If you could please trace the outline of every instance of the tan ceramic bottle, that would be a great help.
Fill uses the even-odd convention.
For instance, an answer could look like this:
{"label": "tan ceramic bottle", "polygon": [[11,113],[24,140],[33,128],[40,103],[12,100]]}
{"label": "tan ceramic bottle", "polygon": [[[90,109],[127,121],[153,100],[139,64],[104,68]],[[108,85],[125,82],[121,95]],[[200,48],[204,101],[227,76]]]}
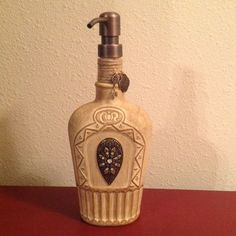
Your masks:
{"label": "tan ceramic bottle", "polygon": [[140,108],[128,102],[125,98],[124,93],[127,89],[130,81],[122,71],[122,47],[117,40],[120,33],[120,16],[116,13],[108,12],[100,15],[100,17],[93,20],[87,25],[91,27],[96,23],[100,23],[100,34],[102,37],[102,44],[98,46],[99,51],[98,66],[98,78],[96,84],[96,97],[94,101],[84,105],[77,109],[72,115],[69,122],[69,136],[73,160],[76,182],[78,189],[80,209],[80,213],[83,220],[91,224],[100,225],[121,225],[133,222],[139,215],[142,196],[144,175],[146,166],[151,129],[151,123],[146,113]]}

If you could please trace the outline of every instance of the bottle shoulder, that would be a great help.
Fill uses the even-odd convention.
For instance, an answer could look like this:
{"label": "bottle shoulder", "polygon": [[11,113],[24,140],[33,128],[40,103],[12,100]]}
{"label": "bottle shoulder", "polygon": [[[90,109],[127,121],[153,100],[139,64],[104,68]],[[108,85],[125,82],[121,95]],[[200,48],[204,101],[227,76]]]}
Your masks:
{"label": "bottle shoulder", "polygon": [[126,104],[124,108],[127,110],[127,119],[133,120],[137,120],[137,122],[142,124],[147,123],[145,122],[151,123],[151,120],[149,114],[141,107],[133,103],[130,103],[130,102]]}
{"label": "bottle shoulder", "polygon": [[124,121],[125,122],[142,130],[142,129],[151,128],[151,121],[148,114],[140,107],[126,100],[115,99],[111,101],[94,101],[83,105],[74,111],[70,118],[69,123],[69,129],[74,129],[78,130],[78,129],[98,120],[95,119],[118,119],[119,115],[123,117]]}
{"label": "bottle shoulder", "polygon": [[87,117],[89,117],[91,112],[92,112],[94,106],[94,102],[91,102],[84,104],[77,108],[72,114],[69,119],[68,127],[73,126],[77,123],[82,123],[87,120]]}

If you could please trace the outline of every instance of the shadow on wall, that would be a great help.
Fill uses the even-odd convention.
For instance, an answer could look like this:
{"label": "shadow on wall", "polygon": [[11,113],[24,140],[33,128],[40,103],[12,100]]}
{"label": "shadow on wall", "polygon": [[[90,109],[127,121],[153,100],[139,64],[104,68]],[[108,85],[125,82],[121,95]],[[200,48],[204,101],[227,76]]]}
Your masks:
{"label": "shadow on wall", "polygon": [[[156,140],[154,140],[155,145],[157,148],[155,155],[158,160],[158,166],[155,171],[158,175],[159,183],[164,183],[161,187],[192,189],[215,189],[216,181],[216,177],[218,166],[218,160],[215,148],[209,141],[199,136],[198,129],[199,127],[197,114],[204,114],[204,108],[196,105],[197,100],[196,93],[196,81],[195,75],[193,71],[186,68],[180,68],[175,72],[174,77],[176,83],[171,94],[165,128],[157,131]],[[200,127],[205,126],[202,123]],[[149,173],[153,176],[154,176],[154,173]],[[202,110],[196,111],[197,108]]]}
{"label": "shadow on wall", "polygon": [[[22,165],[21,156],[17,148],[15,136],[14,129],[14,121],[10,120],[10,116],[4,115],[6,116],[1,116],[0,121],[0,141],[1,139],[0,146],[0,185],[26,185],[24,186],[31,185],[46,185],[44,186],[50,185],[48,181],[35,173],[36,174],[29,173],[30,171]],[[11,113],[11,117],[14,115]]]}

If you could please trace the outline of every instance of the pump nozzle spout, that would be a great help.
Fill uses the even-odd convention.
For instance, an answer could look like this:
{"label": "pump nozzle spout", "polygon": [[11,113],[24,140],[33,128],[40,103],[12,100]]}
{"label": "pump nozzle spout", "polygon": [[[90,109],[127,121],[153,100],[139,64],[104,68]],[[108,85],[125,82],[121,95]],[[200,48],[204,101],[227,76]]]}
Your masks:
{"label": "pump nozzle spout", "polygon": [[99,18],[95,18],[88,23],[87,26],[88,28],[92,28],[96,23],[107,22],[108,18],[102,17],[97,17]]}

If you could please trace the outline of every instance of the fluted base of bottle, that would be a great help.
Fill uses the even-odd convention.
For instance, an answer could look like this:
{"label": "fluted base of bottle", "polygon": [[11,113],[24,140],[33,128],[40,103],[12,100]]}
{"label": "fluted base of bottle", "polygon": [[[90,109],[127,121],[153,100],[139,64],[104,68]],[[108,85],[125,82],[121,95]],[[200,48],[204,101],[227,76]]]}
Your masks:
{"label": "fluted base of bottle", "polygon": [[96,219],[92,220],[87,218],[81,214],[81,219],[82,217],[83,221],[87,222],[87,223],[99,226],[113,226],[126,225],[131,223],[135,221],[139,216],[138,214],[136,217],[128,219],[130,220],[117,221],[119,220],[111,221],[102,221],[97,219],[96,221]]}
{"label": "fluted base of bottle", "polygon": [[78,188],[79,195],[80,207],[80,211],[81,217],[85,222],[96,225],[106,226],[110,226],[123,225],[131,223],[139,217],[143,188],[132,189],[110,190],[103,191],[101,190],[95,190],[91,188],[86,189],[82,188]]}

